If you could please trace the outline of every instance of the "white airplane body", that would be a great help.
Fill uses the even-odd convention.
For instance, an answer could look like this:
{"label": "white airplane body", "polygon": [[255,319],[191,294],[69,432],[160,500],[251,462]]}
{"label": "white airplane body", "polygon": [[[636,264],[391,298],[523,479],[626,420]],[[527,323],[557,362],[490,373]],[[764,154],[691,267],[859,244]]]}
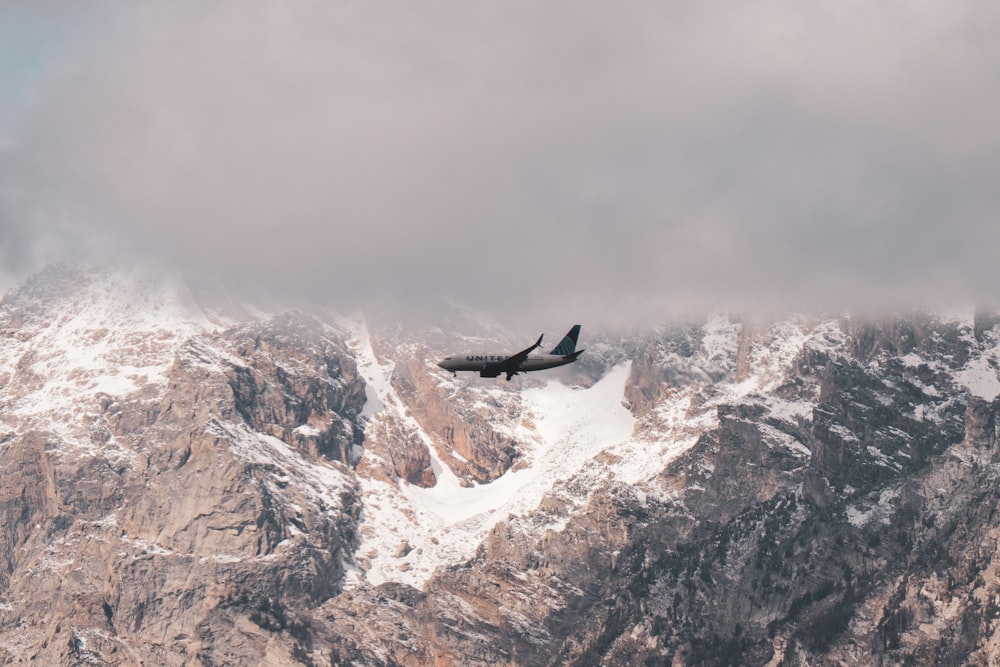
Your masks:
{"label": "white airplane body", "polygon": [[440,367],[452,372],[465,371],[479,372],[481,377],[497,377],[504,373],[508,382],[515,374],[552,368],[575,362],[583,350],[576,351],[575,348],[581,325],[575,325],[555,348],[548,354],[530,354],[541,346],[542,336],[531,346],[513,355],[499,354],[462,354],[450,356],[438,363]]}

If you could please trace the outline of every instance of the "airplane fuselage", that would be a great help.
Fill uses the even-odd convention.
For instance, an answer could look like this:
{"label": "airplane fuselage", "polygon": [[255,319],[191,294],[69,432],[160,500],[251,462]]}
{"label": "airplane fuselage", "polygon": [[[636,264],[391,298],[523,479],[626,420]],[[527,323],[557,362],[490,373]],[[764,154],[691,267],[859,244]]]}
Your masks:
{"label": "airplane fuselage", "polygon": [[[453,372],[462,371],[468,371],[481,372],[488,369],[489,365],[496,365],[509,359],[511,355],[463,354],[448,357],[437,364],[442,368]],[[576,360],[576,355],[537,354],[529,356],[518,364],[516,368],[517,372],[524,372],[542,370],[553,368],[571,363]]]}

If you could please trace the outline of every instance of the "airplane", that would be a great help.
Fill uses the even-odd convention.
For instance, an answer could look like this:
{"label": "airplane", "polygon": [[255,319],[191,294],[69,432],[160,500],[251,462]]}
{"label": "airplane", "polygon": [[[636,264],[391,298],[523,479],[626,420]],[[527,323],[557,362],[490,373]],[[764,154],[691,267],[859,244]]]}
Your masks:
{"label": "airplane", "polygon": [[530,354],[542,345],[543,333],[533,345],[513,355],[462,354],[450,356],[439,362],[438,366],[457,375],[457,371],[478,371],[481,377],[497,377],[504,373],[508,382],[515,374],[552,368],[575,362],[583,350],[576,351],[576,345],[581,326],[576,324],[552,351],[546,354]]}

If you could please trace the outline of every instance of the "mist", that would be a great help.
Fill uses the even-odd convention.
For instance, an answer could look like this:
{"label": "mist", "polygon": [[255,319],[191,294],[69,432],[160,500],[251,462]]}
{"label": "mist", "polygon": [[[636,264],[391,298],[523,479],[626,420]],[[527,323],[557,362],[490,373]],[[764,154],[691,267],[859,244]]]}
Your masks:
{"label": "mist", "polygon": [[1000,8],[992,2],[635,2],[626,6],[563,2],[221,2],[96,4],[71,41],[55,50],[29,106],[0,148],[0,273],[17,278],[53,260],[141,262],[214,277],[249,293],[320,302],[347,310],[387,296],[416,305],[450,298],[514,322],[647,322],[702,309],[824,310],[990,302],[1000,287],[998,203],[1000,175],[1000,78]]}

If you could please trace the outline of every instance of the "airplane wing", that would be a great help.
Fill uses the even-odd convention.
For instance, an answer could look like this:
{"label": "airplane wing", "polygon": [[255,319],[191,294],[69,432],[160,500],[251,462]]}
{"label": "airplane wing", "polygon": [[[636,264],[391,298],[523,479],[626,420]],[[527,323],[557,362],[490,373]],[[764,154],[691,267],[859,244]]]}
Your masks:
{"label": "airplane wing", "polygon": [[525,360],[531,352],[540,347],[544,335],[543,333],[533,345],[515,354],[498,363],[504,368],[517,367]]}
{"label": "airplane wing", "polygon": [[483,377],[495,377],[502,373],[506,373],[509,379],[520,371],[520,366],[527,358],[530,353],[541,346],[544,335],[543,333],[533,345],[501,361],[488,364],[482,373]]}

